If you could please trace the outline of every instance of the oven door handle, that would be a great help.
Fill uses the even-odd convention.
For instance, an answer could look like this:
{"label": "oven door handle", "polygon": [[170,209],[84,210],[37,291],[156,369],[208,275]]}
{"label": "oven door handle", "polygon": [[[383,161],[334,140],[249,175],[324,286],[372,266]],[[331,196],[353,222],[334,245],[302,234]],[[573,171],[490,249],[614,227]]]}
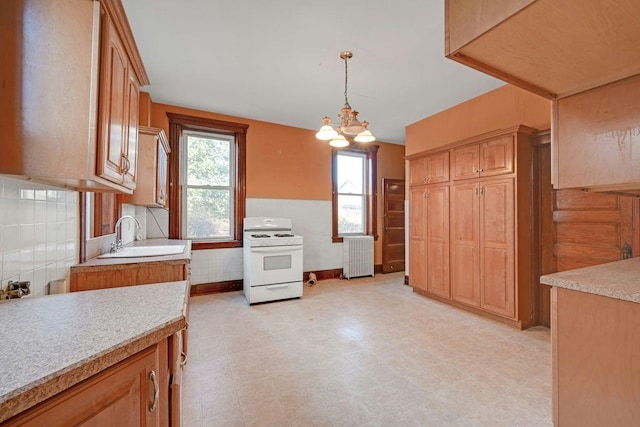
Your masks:
{"label": "oven door handle", "polygon": [[250,252],[255,253],[290,253],[296,251],[302,251],[303,246],[285,246],[263,247],[254,247],[250,249]]}

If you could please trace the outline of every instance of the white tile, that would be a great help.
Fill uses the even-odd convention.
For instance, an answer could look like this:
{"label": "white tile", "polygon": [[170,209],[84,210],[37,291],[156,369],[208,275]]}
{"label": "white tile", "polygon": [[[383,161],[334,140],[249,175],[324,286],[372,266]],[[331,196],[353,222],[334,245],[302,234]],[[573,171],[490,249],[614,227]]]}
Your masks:
{"label": "white tile", "polygon": [[29,248],[24,248],[20,250],[20,268],[21,274],[26,273],[33,270],[34,262],[34,251],[33,246]]}
{"label": "white tile", "polygon": [[21,271],[20,264],[21,266],[21,255],[19,250],[14,250],[8,251],[2,253],[3,271],[3,281],[11,277],[19,275]]}
{"label": "white tile", "polygon": [[35,227],[33,223],[29,223],[31,224],[26,224],[20,225],[20,248],[32,248],[35,244]]}

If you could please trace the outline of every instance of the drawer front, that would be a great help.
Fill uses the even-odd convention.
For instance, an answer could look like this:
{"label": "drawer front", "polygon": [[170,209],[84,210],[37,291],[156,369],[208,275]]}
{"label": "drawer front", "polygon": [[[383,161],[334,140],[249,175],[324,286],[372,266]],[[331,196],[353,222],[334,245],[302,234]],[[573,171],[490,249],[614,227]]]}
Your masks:
{"label": "drawer front", "polygon": [[303,285],[302,280],[298,282],[294,282],[269,285],[256,286],[245,288],[245,294],[250,304],[254,303],[292,298],[302,297],[303,291]]}

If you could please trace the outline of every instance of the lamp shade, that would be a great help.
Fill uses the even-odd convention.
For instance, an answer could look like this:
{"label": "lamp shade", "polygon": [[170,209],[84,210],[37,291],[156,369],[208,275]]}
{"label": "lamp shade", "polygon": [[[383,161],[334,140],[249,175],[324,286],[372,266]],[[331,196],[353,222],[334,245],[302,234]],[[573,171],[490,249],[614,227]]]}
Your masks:
{"label": "lamp shade", "polygon": [[316,134],[316,138],[320,140],[330,140],[334,138],[339,134],[337,132],[332,126],[328,125],[323,125],[320,129]]}
{"label": "lamp shade", "polygon": [[339,148],[345,147],[349,145],[349,143],[343,135],[338,135],[335,137],[329,142],[330,146],[334,147]]}
{"label": "lamp shade", "polygon": [[365,128],[357,118],[358,117],[353,117],[350,121],[348,125],[342,128],[342,132],[347,135],[351,136],[359,134],[367,130]]}
{"label": "lamp shade", "polygon": [[376,139],[369,130],[365,130],[365,131],[358,134],[354,139],[357,142],[362,143],[366,143],[375,141]]}

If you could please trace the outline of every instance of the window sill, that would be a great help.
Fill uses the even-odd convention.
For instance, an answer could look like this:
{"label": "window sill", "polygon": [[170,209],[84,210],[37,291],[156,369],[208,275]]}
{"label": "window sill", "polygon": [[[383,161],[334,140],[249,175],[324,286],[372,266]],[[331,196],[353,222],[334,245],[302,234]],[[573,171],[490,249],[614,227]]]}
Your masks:
{"label": "window sill", "polygon": [[243,244],[242,241],[226,241],[222,242],[204,241],[192,241],[192,250],[220,249],[225,248],[231,248],[242,247]]}

